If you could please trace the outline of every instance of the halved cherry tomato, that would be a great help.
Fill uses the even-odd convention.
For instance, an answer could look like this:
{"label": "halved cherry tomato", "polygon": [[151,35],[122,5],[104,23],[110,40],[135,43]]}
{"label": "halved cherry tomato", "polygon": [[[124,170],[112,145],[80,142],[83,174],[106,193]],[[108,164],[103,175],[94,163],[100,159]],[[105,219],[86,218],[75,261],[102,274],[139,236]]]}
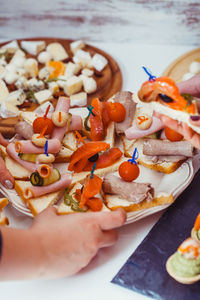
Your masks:
{"label": "halved cherry tomato", "polygon": [[139,176],[140,172],[140,170],[137,164],[126,161],[127,162],[123,162],[119,167],[119,169],[118,171],[121,178],[125,181],[130,182],[134,180]]}
{"label": "halved cherry tomato", "polygon": [[126,115],[126,110],[123,104],[117,102],[113,103],[110,102],[110,104],[108,101],[109,105],[107,105],[106,109],[107,109],[110,120],[114,122],[121,122],[125,119]]}
{"label": "halved cherry tomato", "polygon": [[53,124],[52,120],[46,117],[39,117],[35,119],[33,123],[33,129],[34,133],[41,133],[43,129],[47,126],[47,128],[45,134],[50,134],[52,133],[54,128],[54,124]]}
{"label": "halved cherry tomato", "polygon": [[177,132],[168,127],[165,127],[165,135],[167,139],[173,142],[178,141],[179,141],[183,140],[183,136]]}

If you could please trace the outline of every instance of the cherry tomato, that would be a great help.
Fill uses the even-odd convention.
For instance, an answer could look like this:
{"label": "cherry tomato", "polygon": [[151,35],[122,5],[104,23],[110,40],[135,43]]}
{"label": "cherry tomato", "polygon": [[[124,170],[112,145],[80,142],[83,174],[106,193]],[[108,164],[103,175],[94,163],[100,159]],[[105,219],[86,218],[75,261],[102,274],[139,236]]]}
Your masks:
{"label": "cherry tomato", "polygon": [[48,126],[46,131],[45,134],[50,134],[52,133],[54,128],[54,124],[53,124],[52,120],[46,117],[39,117],[35,119],[33,123],[33,129],[34,133],[41,133],[45,126]]}
{"label": "cherry tomato", "polygon": [[177,141],[181,141],[183,138],[183,136],[177,132],[168,127],[165,127],[165,135],[167,139],[173,142]]}
{"label": "cherry tomato", "polygon": [[126,115],[126,110],[123,104],[117,102],[115,103],[108,103],[110,104],[106,107],[107,109],[108,115],[111,121],[116,122],[121,122],[125,119]]}
{"label": "cherry tomato", "polygon": [[140,170],[138,166],[138,165],[135,164],[127,161],[125,162],[123,162],[119,167],[119,174],[121,178],[125,181],[130,182],[134,180],[139,176]]}

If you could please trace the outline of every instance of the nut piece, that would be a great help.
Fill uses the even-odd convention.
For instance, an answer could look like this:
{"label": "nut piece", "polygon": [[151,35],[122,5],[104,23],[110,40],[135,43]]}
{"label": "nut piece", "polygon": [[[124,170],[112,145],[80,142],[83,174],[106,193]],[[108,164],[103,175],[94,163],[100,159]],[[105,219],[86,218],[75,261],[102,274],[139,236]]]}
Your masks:
{"label": "nut piece", "polygon": [[48,156],[45,154],[39,154],[37,157],[38,164],[39,163],[53,163],[55,160],[55,156],[52,154],[48,154]]}
{"label": "nut piece", "polygon": [[137,116],[136,120],[136,124],[139,129],[144,130],[149,129],[152,123],[152,117],[146,114],[142,114],[144,115]]}
{"label": "nut piece", "polygon": [[32,137],[32,143],[37,146],[40,147],[44,147],[47,140],[45,137],[40,137],[40,134],[34,134]]}
{"label": "nut piece", "polygon": [[63,111],[55,111],[52,115],[52,120],[55,126],[59,127],[63,127],[67,124],[68,118],[68,114],[67,114]]}

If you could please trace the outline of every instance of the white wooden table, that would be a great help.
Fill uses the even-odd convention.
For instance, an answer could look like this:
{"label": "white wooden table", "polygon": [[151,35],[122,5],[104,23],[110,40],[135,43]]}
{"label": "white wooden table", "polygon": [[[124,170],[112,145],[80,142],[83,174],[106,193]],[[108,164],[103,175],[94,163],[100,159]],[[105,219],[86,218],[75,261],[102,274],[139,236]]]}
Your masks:
{"label": "white wooden table", "polygon": [[[125,300],[132,299],[140,300],[149,298],[126,289],[110,283],[112,279],[143,239],[162,214],[163,213],[157,213],[133,224],[127,225],[119,229],[119,238],[118,242],[114,247],[102,249],[89,265],[82,271],[78,274],[70,278],[64,278],[59,280],[2,282],[0,284],[0,297],[4,300],[44,300],[56,300],[54,299],[64,300],[68,299],[73,300],[84,299],[91,300],[114,299],[116,300],[121,299]],[[185,52],[191,50],[193,46],[162,46],[136,45],[132,43],[91,43],[94,45],[110,53],[118,62],[122,71],[124,80],[123,85],[123,90],[137,91],[143,81],[147,79],[146,75],[142,69],[142,66],[149,67],[154,75],[159,76],[169,63]],[[6,212],[10,220],[11,226],[23,228],[31,224],[31,218],[25,217],[13,209],[9,207]]]}

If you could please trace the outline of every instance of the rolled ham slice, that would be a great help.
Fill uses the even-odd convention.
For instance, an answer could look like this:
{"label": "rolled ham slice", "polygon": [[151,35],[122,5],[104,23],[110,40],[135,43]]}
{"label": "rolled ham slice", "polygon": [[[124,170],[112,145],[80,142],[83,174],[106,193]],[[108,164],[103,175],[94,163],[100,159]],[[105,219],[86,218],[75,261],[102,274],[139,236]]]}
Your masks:
{"label": "rolled ham slice", "polygon": [[71,120],[70,125],[67,131],[81,130],[82,128],[82,118],[80,116],[76,115],[72,115],[72,119]]}
{"label": "rolled ham slice", "polygon": [[34,163],[29,162],[21,159],[18,155],[18,154],[15,150],[15,144],[13,143],[11,143],[6,147],[8,155],[21,165],[25,168],[31,172],[33,172],[37,171],[37,168],[41,166],[39,165],[35,166],[37,165]]}
{"label": "rolled ham slice", "polygon": [[71,181],[71,177],[72,178],[70,173],[66,173],[68,174],[62,174],[60,180],[57,181],[49,185],[45,186],[35,186],[25,189],[24,193],[24,197],[27,199],[38,197],[46,194],[58,191],[63,189],[63,190],[70,185]]}
{"label": "rolled ham slice", "polygon": [[[38,147],[33,144],[32,141],[28,140],[27,141],[23,140],[21,141],[17,141],[15,144],[15,149],[17,153],[25,153],[36,154],[40,154],[45,153],[44,147]],[[48,140],[48,153],[57,153],[60,151],[61,145],[60,141],[56,138]]]}
{"label": "rolled ham slice", "polygon": [[115,128],[117,135],[124,134],[125,130],[129,128],[131,125],[133,121],[136,109],[136,103],[133,101],[131,92],[123,91],[125,92],[118,92],[114,97],[114,101],[123,104],[126,110],[126,116],[123,122],[117,123],[115,123]]}
{"label": "rolled ham slice", "polygon": [[156,132],[164,128],[164,125],[160,119],[154,116],[152,116],[152,123],[149,129],[146,130],[142,130],[137,127],[136,122],[137,121],[134,121],[132,126],[125,131],[125,134],[128,140],[137,139],[147,136]]}
{"label": "rolled ham slice", "polygon": [[155,156],[153,155],[160,156],[178,156],[193,157],[195,150],[195,148],[187,141],[171,142],[167,140],[166,140],[146,139],[143,145],[143,154],[146,155]]}
{"label": "rolled ham slice", "polygon": [[102,188],[104,192],[104,193],[109,194],[119,195],[122,199],[125,199],[135,204],[137,204],[145,200],[149,202],[153,199],[154,194],[154,190],[151,185],[150,183],[125,182],[120,178],[116,176],[111,174],[108,174],[104,177],[103,182]]}

